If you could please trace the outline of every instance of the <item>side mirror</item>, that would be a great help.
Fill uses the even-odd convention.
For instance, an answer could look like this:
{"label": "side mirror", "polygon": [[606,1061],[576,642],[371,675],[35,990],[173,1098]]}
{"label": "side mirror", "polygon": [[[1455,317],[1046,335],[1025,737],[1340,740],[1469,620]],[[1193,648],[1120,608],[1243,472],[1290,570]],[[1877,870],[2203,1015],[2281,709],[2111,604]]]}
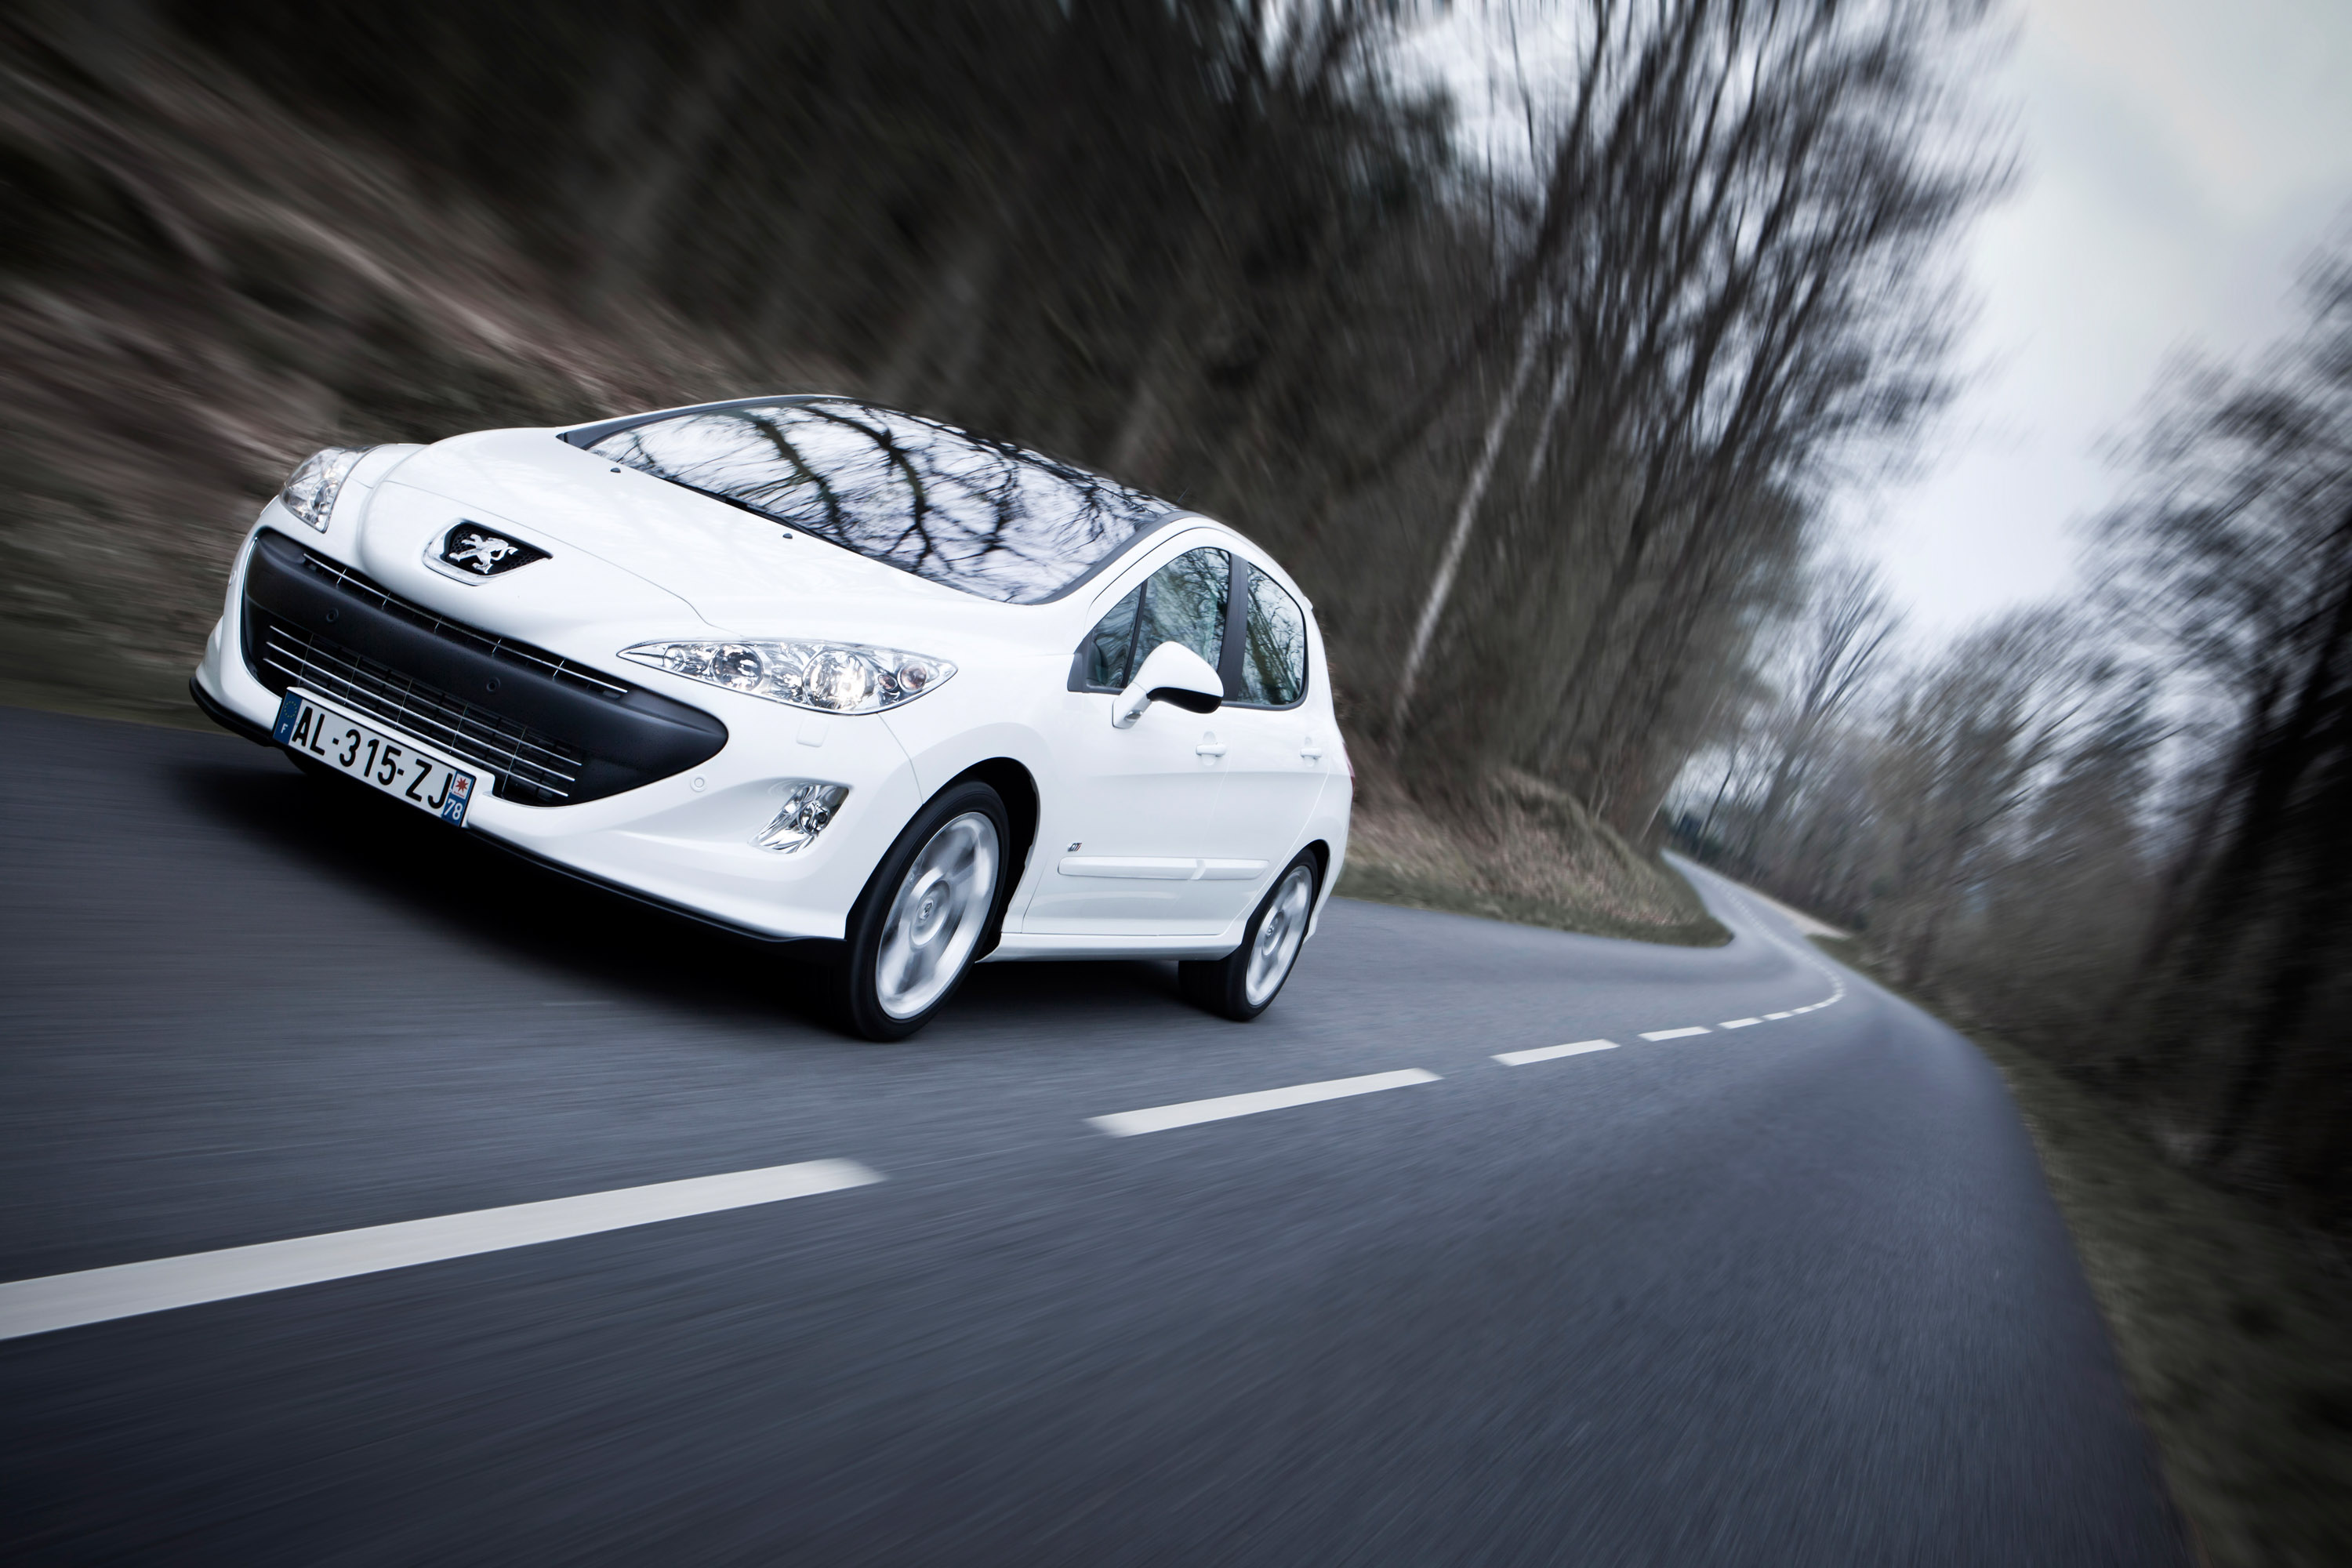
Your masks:
{"label": "side mirror", "polygon": [[1176,642],[1162,642],[1146,657],[1129,685],[1115,699],[1111,710],[1114,728],[1130,728],[1154,701],[1166,701],[1192,712],[1205,714],[1215,710],[1223,702],[1223,683],[1217,672],[1194,651]]}

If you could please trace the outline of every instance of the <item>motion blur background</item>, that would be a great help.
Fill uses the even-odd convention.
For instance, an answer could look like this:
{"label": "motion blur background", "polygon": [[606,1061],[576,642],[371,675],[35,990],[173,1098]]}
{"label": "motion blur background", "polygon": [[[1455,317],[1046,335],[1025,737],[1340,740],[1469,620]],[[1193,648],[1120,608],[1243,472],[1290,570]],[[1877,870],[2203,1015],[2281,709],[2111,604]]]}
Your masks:
{"label": "motion blur background", "polygon": [[2337,1234],[2351,1225],[2352,1008],[2352,259],[2320,233],[2274,348],[2167,372],[2111,439],[2115,497],[2080,533],[2081,574],[2049,601],[1911,633],[1854,518],[1921,466],[1936,421],[1973,368],[1966,237],[2020,177],[2015,110],[1996,88],[2019,24],[1965,2],[1602,0],[1457,11],[1370,0],[800,4],[90,0],[13,5],[0,24],[0,695],[107,713],[176,717],[236,541],[289,468],[321,444],[415,440],[776,389],[859,393],[1028,441],[1234,522],[1285,559],[1318,605],[1365,802],[1352,890],[1511,912],[1575,927],[1706,940],[1704,914],[1654,858],[1669,843],[1853,930],[1877,971],[2091,1085],[2172,1161]]}

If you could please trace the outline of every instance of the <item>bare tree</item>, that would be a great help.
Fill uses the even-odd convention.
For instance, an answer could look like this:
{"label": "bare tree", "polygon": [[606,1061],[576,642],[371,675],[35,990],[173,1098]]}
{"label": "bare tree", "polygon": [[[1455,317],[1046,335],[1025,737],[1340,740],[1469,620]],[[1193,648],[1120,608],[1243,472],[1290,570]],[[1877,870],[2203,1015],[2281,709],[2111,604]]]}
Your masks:
{"label": "bare tree", "polygon": [[1926,669],[1913,673],[1886,723],[1876,796],[1887,823],[1885,870],[1898,891],[1879,929],[1879,941],[1894,959],[1898,978],[1915,984],[1928,976],[1942,931],[1984,869],[1986,853],[2033,800],[2037,788],[2095,711],[2095,700],[2119,672],[2108,658],[2083,648],[2079,628],[2053,611],[2015,612],[1963,638]]}
{"label": "bare tree", "polygon": [[[1769,8],[1681,1],[1585,11],[1574,96],[1557,130],[1498,300],[1510,302],[1519,344],[1475,439],[1428,585],[1403,637],[1404,658],[1386,706],[1392,746],[1423,772],[1513,763],[1566,781],[1623,832],[1643,830],[1661,792],[1722,714],[1719,684],[1745,668],[1747,642],[1790,592],[1819,489],[1856,444],[1906,430],[1938,396],[1933,300],[1917,287],[1929,248],[1992,187],[1997,172],[1965,138],[1928,135],[1948,117],[1937,45],[1953,38],[1957,14],[1932,4]],[[1432,655],[1453,642],[1476,651],[1430,688]],[[1492,531],[1495,558],[1473,570],[1473,531]],[[1517,651],[1499,681],[1486,649],[1507,643]],[[1480,315],[1462,352],[1498,344]],[[1544,397],[1526,396],[1538,364],[1552,363]]]}
{"label": "bare tree", "polygon": [[1842,716],[1881,667],[1890,642],[1899,629],[1902,616],[1889,605],[1879,573],[1867,563],[1847,560],[1830,566],[1815,584],[1791,689],[1780,726],[1779,754],[1759,808],[1747,851],[1751,859],[1761,850],[1760,837],[1781,820],[1791,793],[1818,757],[1818,744],[1826,727]]}

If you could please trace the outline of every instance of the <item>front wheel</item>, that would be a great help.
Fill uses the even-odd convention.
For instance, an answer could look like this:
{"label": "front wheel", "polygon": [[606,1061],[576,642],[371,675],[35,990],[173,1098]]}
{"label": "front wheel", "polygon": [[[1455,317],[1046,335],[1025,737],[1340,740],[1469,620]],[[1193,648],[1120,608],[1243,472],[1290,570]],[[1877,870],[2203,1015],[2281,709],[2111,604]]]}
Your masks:
{"label": "front wheel", "polygon": [[919,813],[883,859],[850,919],[845,963],[836,975],[836,1000],[846,1025],[871,1040],[897,1040],[914,1034],[945,1004],[967,972],[995,910],[1010,830],[1001,798],[986,784],[971,781],[947,790]]}
{"label": "front wheel", "polygon": [[1240,947],[1222,960],[1179,963],[1179,987],[1194,1005],[1235,1021],[1253,1020],[1271,1004],[1290,975],[1305,937],[1317,890],[1318,864],[1311,851],[1303,851],[1284,871],[1252,917]]}

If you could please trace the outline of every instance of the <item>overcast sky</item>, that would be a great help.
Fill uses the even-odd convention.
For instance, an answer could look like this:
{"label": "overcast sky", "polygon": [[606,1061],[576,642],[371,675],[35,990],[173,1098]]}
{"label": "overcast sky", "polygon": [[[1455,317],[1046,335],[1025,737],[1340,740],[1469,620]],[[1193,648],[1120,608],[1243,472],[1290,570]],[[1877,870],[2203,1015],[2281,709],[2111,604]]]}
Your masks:
{"label": "overcast sky", "polygon": [[[1882,561],[1921,635],[1939,637],[2006,605],[2070,590],[2078,522],[2115,497],[2122,479],[2097,453],[2101,440],[2126,428],[2170,356],[2187,348],[2226,358],[2252,352],[2290,324],[2294,275],[2312,250],[2352,216],[2352,0],[2010,0],[1997,25],[2015,40],[1985,86],[1988,106],[2012,118],[2023,168],[2020,185],[1968,236],[1961,271],[1979,310],[1962,356],[1976,374],[1933,443],[1923,478],[1871,498],[1858,544]],[[1508,68],[1507,37],[1489,17],[1465,15],[1427,39],[1430,64],[1451,79],[1473,137],[1509,136],[1516,110],[1494,107],[1488,88]],[[1538,5],[1522,11],[1523,55],[1533,71],[1552,53]],[[1474,26],[1486,34],[1483,50],[1465,36]]]}
{"label": "overcast sky", "polygon": [[1990,87],[2016,115],[2023,183],[1970,237],[1966,272],[1981,310],[1968,354],[1980,374],[1948,421],[1937,461],[1919,482],[1880,497],[1881,519],[1865,535],[1926,632],[1946,631],[2018,600],[2066,591],[2073,580],[2076,523],[2115,497],[2122,479],[2095,451],[2102,439],[2126,428],[2170,356],[2185,349],[2231,358],[2252,353],[2292,324],[2294,278],[2315,247],[2339,229],[2352,203],[2352,0],[2030,0],[2009,12],[2018,40]]}

